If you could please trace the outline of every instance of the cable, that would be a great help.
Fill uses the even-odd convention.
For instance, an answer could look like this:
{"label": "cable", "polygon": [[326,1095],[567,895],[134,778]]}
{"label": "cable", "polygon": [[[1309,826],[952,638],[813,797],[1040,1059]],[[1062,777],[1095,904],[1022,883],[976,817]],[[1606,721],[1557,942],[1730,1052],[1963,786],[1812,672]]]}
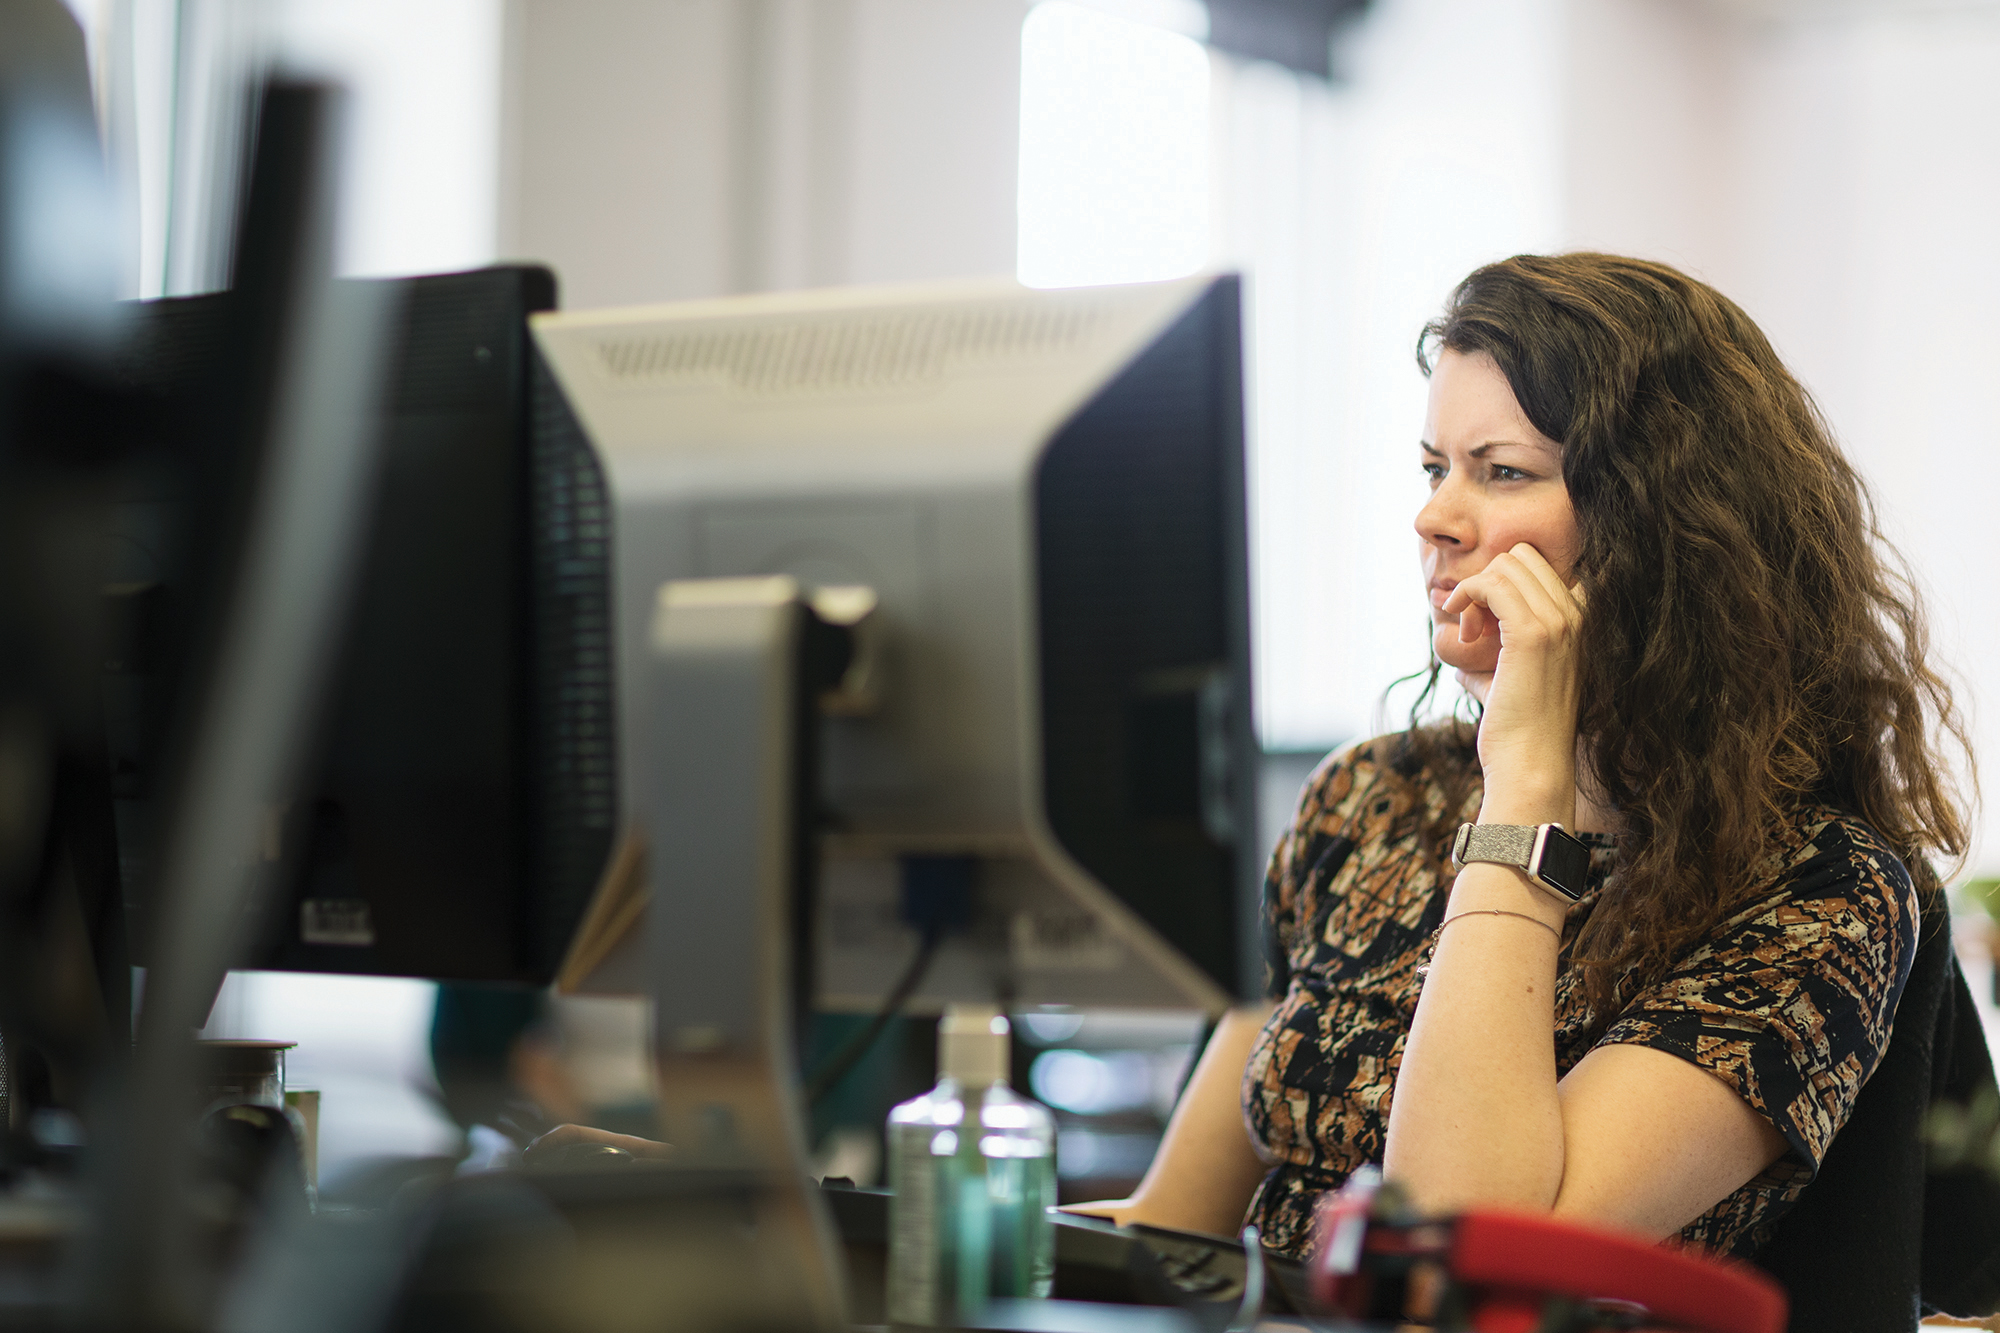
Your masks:
{"label": "cable", "polygon": [[924,977],[945,931],[935,925],[925,931],[913,959],[869,1024],[845,1042],[814,1071],[805,1084],[805,1098],[809,1106],[815,1106],[850,1073],[871,1048],[892,1019],[896,1017]]}

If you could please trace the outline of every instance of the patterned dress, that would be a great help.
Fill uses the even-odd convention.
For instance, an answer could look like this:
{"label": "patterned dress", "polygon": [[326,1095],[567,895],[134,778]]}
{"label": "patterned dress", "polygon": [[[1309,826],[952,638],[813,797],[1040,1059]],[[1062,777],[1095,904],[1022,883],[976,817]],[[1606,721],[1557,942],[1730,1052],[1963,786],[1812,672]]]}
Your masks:
{"label": "patterned dress", "polygon": [[[1737,907],[1652,987],[1640,993],[1592,1043],[1579,974],[1566,966],[1577,930],[1593,909],[1616,854],[1611,839],[1594,838],[1590,888],[1569,914],[1557,987],[1555,1039],[1558,1073],[1567,1073],[1595,1044],[1632,1043],[1670,1052],[1722,1078],[1785,1136],[1789,1152],[1683,1230],[1681,1242],[1741,1257],[1753,1253],[1804,1189],[1883,1053],[1916,946],[1919,901],[1903,863],[1867,825],[1829,808],[1807,808],[1787,822]],[[1296,1255],[1309,1250],[1314,1202],[1363,1164],[1381,1163],[1394,1084],[1420,991],[1415,969],[1445,910],[1450,883],[1449,836],[1427,838],[1424,832],[1475,818],[1482,797],[1475,754],[1453,750],[1426,769],[1397,759],[1396,737],[1331,755],[1306,785],[1294,825],[1275,851],[1264,894],[1273,1014],[1252,1050],[1242,1090],[1248,1128],[1276,1163],[1255,1195],[1248,1214],[1271,1246]]]}

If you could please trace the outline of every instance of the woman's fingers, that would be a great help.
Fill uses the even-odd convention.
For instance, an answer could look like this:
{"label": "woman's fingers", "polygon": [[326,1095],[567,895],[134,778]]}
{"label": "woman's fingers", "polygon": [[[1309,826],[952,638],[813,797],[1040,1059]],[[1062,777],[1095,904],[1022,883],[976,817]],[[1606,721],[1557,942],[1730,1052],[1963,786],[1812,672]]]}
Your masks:
{"label": "woman's fingers", "polygon": [[[1459,614],[1459,642],[1467,644],[1476,642],[1488,632],[1498,632],[1498,622],[1479,601],[1469,599]],[[1447,601],[1447,610],[1451,604]]]}
{"label": "woman's fingers", "polygon": [[1445,603],[1443,610],[1459,612],[1461,642],[1474,642],[1488,632],[1489,622],[1497,622],[1503,641],[1524,645],[1529,636],[1553,642],[1561,640],[1580,618],[1580,608],[1537,551],[1525,545],[1495,557],[1484,571],[1459,583]]}
{"label": "woman's fingers", "polygon": [[1459,611],[1462,637],[1468,618],[1480,629],[1497,621],[1501,646],[1497,668],[1484,682],[1478,747],[1487,782],[1486,809],[1500,811],[1545,810],[1545,817],[1565,818],[1574,784],[1576,683],[1574,633],[1581,620],[1581,602],[1539,552],[1525,543],[1497,556],[1479,573],[1460,582],[1443,604],[1446,611]]}
{"label": "woman's fingers", "polygon": [[1581,585],[1573,586],[1566,582],[1540,552],[1530,544],[1520,542],[1509,552],[1536,581],[1560,610],[1569,623],[1574,624],[1580,619],[1582,604]]}

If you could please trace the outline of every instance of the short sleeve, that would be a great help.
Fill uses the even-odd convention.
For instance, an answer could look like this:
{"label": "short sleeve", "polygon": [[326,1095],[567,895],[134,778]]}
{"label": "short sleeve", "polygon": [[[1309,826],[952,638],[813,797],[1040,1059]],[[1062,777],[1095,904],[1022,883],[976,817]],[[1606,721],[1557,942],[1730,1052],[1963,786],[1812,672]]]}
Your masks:
{"label": "short sleeve", "polygon": [[1641,1044],[1679,1056],[1723,1079],[1783,1134],[1792,1154],[1774,1170],[1796,1186],[1812,1176],[1887,1048],[1896,1009],[1915,954],[1919,907],[1907,868],[1870,828],[1849,819],[1828,817],[1802,828],[1803,841],[1789,850],[1771,891],[1733,913],[1659,983],[1642,993],[1610,1026],[1598,1044]]}

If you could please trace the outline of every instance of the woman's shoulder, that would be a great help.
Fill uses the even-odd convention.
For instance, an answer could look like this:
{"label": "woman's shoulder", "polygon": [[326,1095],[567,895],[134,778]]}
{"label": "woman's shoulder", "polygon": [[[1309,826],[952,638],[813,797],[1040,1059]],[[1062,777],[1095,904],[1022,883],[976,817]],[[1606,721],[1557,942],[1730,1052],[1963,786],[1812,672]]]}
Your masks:
{"label": "woman's shoulder", "polygon": [[1921,921],[1922,901],[1910,870],[1889,840],[1865,820],[1846,810],[1805,802],[1787,813],[1755,880],[1757,885],[1722,928],[1760,925],[1790,952],[1814,953],[1860,947],[1875,956],[1881,968],[1899,974],[1907,969]]}
{"label": "woman's shoulder", "polygon": [[1888,839],[1866,821],[1851,812],[1823,804],[1804,803],[1790,811],[1779,828],[1759,879],[1789,897],[1835,896],[1885,899],[1898,904],[1914,899],[1914,882],[1909,868]]}
{"label": "woman's shoulder", "polygon": [[1350,743],[1331,752],[1315,769],[1301,790],[1296,823],[1348,824],[1363,816],[1442,807],[1446,803],[1458,804],[1478,781],[1480,773],[1475,747],[1461,730],[1448,725],[1387,734]]}

